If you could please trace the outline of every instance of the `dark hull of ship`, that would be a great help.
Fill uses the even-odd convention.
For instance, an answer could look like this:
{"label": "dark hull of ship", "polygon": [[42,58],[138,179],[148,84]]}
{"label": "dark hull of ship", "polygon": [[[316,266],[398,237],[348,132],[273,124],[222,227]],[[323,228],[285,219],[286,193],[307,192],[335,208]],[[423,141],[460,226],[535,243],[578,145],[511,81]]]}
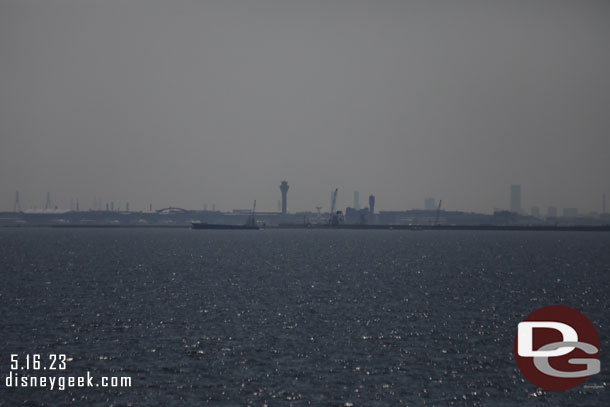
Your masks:
{"label": "dark hull of ship", "polygon": [[192,223],[192,229],[223,230],[258,230],[259,228],[258,226],[248,225],[242,225],[220,224],[196,223]]}

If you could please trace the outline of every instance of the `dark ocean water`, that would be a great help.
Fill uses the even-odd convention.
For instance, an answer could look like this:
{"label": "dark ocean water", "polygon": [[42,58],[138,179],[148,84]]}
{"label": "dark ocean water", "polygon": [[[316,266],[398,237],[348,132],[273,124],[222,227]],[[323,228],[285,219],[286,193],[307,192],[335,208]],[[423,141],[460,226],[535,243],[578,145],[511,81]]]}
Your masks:
{"label": "dark ocean water", "polygon": [[[132,388],[80,388],[57,390],[10,388],[0,385],[0,406],[75,405],[109,406],[288,405],[384,406],[401,405],[566,405],[595,406],[610,405],[610,294],[610,237],[609,233],[287,230],[244,231],[142,230],[0,229],[0,371],[3,382],[10,369],[10,354],[68,354],[67,375],[132,376]],[[512,348],[517,324],[535,309],[552,303],[576,307],[592,321],[600,335],[602,372],[585,382],[598,388],[579,387],[565,392],[542,392],[525,380],[514,363]]]}

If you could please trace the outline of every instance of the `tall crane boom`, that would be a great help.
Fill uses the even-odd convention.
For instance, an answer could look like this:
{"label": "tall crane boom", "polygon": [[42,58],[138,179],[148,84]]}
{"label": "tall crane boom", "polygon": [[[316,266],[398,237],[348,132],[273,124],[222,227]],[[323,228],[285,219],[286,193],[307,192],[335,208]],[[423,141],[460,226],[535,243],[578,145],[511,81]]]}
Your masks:
{"label": "tall crane boom", "polygon": [[436,212],[435,221],[434,225],[438,225],[438,224],[440,213],[442,202],[442,198],[440,201],[439,199],[439,204]]}
{"label": "tall crane boom", "polygon": [[336,201],[338,192],[338,188],[336,188],[333,192],[331,198],[332,196],[331,205],[331,211],[330,209],[331,216],[335,213],[336,207]]}
{"label": "tall crane boom", "polygon": [[336,226],[342,223],[343,223],[343,219],[342,212],[336,210],[336,203],[338,191],[338,188],[332,192],[331,207],[331,209],[329,221],[329,225]]}

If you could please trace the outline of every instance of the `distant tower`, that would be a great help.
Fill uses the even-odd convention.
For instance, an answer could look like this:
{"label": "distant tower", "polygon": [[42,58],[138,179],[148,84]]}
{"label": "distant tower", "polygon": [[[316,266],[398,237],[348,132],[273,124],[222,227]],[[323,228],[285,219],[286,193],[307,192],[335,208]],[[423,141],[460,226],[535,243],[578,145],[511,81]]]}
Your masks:
{"label": "distant tower", "polygon": [[129,202],[126,202],[126,212],[129,212]]}
{"label": "distant tower", "polygon": [[21,212],[21,209],[19,195],[19,191],[16,191],[14,205],[14,212]]}
{"label": "distant tower", "polygon": [[109,204],[107,203],[105,204],[106,208],[106,211],[109,211]]}
{"label": "distant tower", "polygon": [[115,202],[111,201],[110,206],[110,210],[113,211],[114,211],[114,203]]}
{"label": "distant tower", "polygon": [[371,215],[374,215],[375,205],[375,197],[374,195],[370,195],[369,198],[369,210]]}
{"label": "distant tower", "polygon": [[77,198],[76,203],[76,212],[77,212],[81,211],[79,209],[79,202]]}
{"label": "distant tower", "polygon": [[427,197],[429,198],[425,198],[424,203],[424,209],[427,210],[435,210],[436,208],[435,199],[433,198]]}
{"label": "distant tower", "polygon": [[287,212],[287,194],[289,187],[286,181],[282,181],[280,187],[280,188],[282,195],[282,214],[286,214]]}
{"label": "distant tower", "polygon": [[50,196],[50,192],[47,192],[46,197],[45,208],[43,209],[47,210],[52,208],[51,200]]}
{"label": "distant tower", "polygon": [[152,212],[152,203],[150,203],[149,206],[149,212]]}
{"label": "distant tower", "polygon": [[603,193],[602,198],[602,213],[605,214],[606,212],[606,195],[607,194]]}
{"label": "distant tower", "polygon": [[354,200],[353,205],[355,210],[359,210],[360,209],[359,196],[359,191],[354,191]]}
{"label": "distant tower", "polygon": [[216,207],[215,204],[212,204],[212,211],[216,211]]}
{"label": "distant tower", "polygon": [[514,184],[510,186],[510,211],[515,213],[519,213],[522,211],[521,208],[521,185],[516,185]]}

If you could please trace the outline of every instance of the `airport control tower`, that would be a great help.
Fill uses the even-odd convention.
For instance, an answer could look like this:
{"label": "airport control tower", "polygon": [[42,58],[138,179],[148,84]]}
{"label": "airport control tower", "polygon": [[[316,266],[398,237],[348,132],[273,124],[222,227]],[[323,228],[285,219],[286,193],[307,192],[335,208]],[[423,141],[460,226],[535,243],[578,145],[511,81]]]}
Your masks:
{"label": "airport control tower", "polygon": [[287,194],[289,187],[286,181],[282,181],[280,187],[280,188],[282,195],[282,214],[286,215],[287,211]]}

